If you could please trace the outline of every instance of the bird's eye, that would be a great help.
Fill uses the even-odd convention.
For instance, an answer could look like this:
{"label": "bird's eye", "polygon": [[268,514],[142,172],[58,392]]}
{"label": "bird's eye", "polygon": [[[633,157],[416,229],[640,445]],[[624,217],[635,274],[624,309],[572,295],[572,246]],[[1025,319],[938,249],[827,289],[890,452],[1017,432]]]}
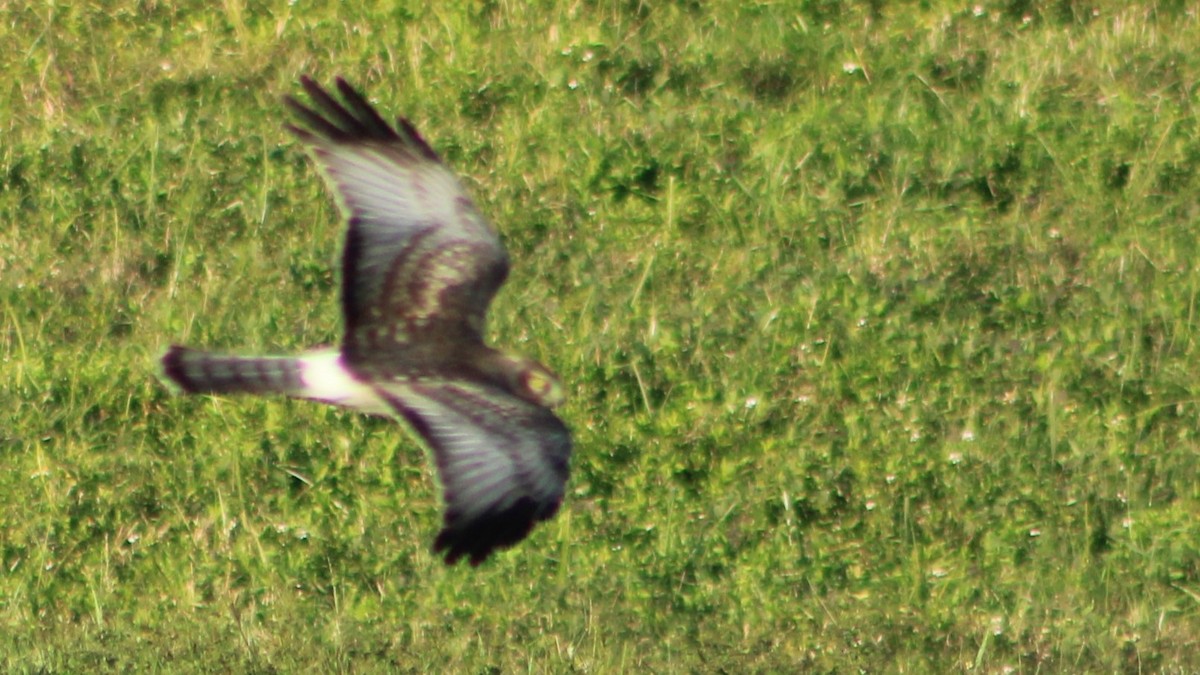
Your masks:
{"label": "bird's eye", "polygon": [[529,400],[545,407],[555,407],[563,402],[563,394],[558,380],[544,370],[529,367],[522,375],[522,384]]}

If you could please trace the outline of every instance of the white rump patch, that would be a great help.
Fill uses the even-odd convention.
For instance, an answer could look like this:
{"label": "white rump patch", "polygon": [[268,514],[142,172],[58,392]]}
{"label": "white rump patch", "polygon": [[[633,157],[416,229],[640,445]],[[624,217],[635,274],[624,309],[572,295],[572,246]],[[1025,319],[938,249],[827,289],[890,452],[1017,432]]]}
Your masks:
{"label": "white rump patch", "polygon": [[341,354],[336,349],[309,353],[300,357],[304,390],[302,397],[349,408],[370,414],[386,416],[393,416],[394,412],[390,405],[369,385],[357,379],[342,363]]}

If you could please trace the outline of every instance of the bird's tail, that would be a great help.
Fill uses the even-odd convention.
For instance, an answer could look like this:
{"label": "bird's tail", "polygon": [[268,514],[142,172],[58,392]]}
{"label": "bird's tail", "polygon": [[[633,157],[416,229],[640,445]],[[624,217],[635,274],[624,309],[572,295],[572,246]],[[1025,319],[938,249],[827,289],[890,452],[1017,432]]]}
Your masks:
{"label": "bird's tail", "polygon": [[343,406],[370,414],[388,416],[393,412],[386,399],[344,365],[337,349],[322,349],[291,357],[244,357],[211,353],[175,345],[162,358],[162,365],[167,378],[187,393],[226,394],[277,394]]}
{"label": "bird's tail", "polygon": [[303,364],[300,358],[288,357],[243,357],[211,353],[175,345],[170,348],[162,358],[162,364],[166,377],[188,393],[228,394],[233,393],[266,394],[279,394],[291,396],[305,396]]}

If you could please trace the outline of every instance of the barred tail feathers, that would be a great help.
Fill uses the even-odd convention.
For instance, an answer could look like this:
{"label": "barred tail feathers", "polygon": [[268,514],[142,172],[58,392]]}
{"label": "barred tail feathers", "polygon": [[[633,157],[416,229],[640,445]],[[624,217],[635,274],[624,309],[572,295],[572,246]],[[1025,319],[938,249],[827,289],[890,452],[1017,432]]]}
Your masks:
{"label": "barred tail feathers", "polygon": [[162,358],[163,369],[168,378],[188,393],[232,394],[230,393],[304,395],[303,368],[300,359],[288,357],[244,357],[210,353],[175,345]]}
{"label": "barred tail feathers", "polygon": [[312,352],[294,357],[244,357],[212,353],[175,345],[161,358],[165,376],[187,393],[228,394],[276,394],[339,405],[377,415],[390,415],[394,412],[372,386],[361,381],[345,367],[338,352],[331,349]]}

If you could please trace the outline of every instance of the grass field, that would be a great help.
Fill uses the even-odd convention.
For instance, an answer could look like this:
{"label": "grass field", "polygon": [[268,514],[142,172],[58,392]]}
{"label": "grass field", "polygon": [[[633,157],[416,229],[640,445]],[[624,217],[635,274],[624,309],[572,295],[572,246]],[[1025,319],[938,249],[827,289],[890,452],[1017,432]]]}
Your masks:
{"label": "grass field", "polygon": [[[1200,669],[1200,275],[1195,222],[1200,215],[1200,19],[1190,3],[1032,3],[672,2],[406,3],[377,14],[354,3],[202,2],[15,0],[0,16],[0,459],[0,668],[6,672],[855,672],[1195,672]],[[561,515],[480,568],[445,567],[428,549],[441,521],[439,497],[423,450],[396,424],[311,404],[281,400],[172,396],[156,378],[156,357],[172,342],[230,349],[292,351],[337,340],[338,214],[307,157],[281,126],[300,73],[357,82],[386,113],[408,115],[456,170],[505,236],[515,267],[490,316],[493,341],[541,360],[561,375],[571,397],[562,412],[577,437],[572,477]]]}

